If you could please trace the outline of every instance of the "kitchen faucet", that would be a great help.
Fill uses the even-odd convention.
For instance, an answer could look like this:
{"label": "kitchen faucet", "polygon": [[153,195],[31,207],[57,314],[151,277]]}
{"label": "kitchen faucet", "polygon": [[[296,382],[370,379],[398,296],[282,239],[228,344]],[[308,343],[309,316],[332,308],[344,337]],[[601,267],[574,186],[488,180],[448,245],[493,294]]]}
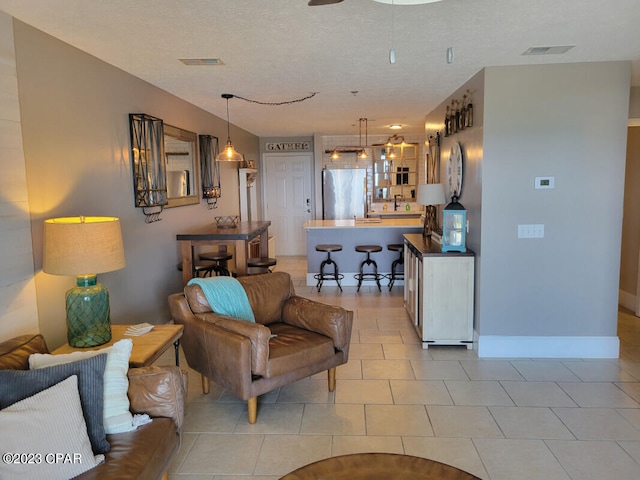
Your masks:
{"label": "kitchen faucet", "polygon": [[398,194],[396,195],[394,195],[394,211],[397,211],[399,205],[398,202],[398,198],[402,198],[402,195]]}

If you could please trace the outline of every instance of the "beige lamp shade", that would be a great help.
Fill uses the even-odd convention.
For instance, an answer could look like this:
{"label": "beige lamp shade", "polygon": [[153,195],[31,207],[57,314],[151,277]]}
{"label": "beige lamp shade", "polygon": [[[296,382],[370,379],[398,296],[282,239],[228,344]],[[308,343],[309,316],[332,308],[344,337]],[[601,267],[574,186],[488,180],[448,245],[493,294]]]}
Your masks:
{"label": "beige lamp shade", "polygon": [[427,206],[434,205],[438,205],[446,203],[445,199],[444,188],[444,184],[418,184],[417,201],[418,204]]}
{"label": "beige lamp shade", "polygon": [[120,224],[120,220],[115,217],[67,217],[44,220],[44,238],[43,271],[50,274],[61,275],[75,275],[96,274],[122,269],[126,265]]}

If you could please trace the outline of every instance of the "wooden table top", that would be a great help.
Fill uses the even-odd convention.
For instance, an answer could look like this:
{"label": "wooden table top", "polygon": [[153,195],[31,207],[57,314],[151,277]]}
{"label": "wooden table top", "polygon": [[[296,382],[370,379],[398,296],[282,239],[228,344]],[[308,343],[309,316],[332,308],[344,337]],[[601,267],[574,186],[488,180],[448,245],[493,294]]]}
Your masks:
{"label": "wooden table top", "polygon": [[196,228],[183,232],[178,233],[176,237],[178,241],[193,240],[191,241],[214,240],[249,240],[257,236],[266,231],[271,224],[271,221],[252,221],[250,222],[239,222],[237,227],[233,228],[218,228],[215,223],[209,224],[202,227]]}
{"label": "wooden table top", "polygon": [[183,325],[155,325],[151,331],[145,334],[138,336],[125,336],[125,331],[131,325],[111,325],[112,339],[108,342],[102,345],[96,347],[82,348],[75,348],[66,344],[53,351],[54,354],[62,354],[95,349],[97,350],[111,346],[116,342],[125,338],[131,338],[133,342],[133,347],[129,363],[130,367],[137,367],[148,366],[155,362],[162,354],[182,336],[183,330]]}
{"label": "wooden table top", "polygon": [[280,480],[315,480],[324,478],[334,480],[382,479],[389,480],[481,480],[480,478],[458,469],[452,466],[424,458],[406,455],[382,453],[361,453],[327,458],[300,468],[284,476]]}

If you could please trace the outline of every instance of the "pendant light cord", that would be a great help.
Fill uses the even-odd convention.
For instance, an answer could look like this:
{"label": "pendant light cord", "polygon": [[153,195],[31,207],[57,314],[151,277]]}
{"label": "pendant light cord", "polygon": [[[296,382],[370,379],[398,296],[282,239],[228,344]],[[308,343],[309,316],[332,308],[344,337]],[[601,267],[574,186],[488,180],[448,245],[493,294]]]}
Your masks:
{"label": "pendant light cord", "polygon": [[287,105],[301,102],[307,100],[315,96],[320,92],[311,92],[310,94],[304,97],[292,100],[277,102],[266,102],[250,99],[236,95],[230,95],[233,97],[252,103],[269,106],[276,106]]}
{"label": "pendant light cord", "polygon": [[229,98],[227,98],[226,101],[227,120],[228,139],[229,142],[230,140],[230,126],[229,107]]}
{"label": "pendant light cord", "polygon": [[230,143],[230,126],[229,105],[229,100],[230,98],[234,98],[234,96],[235,95],[226,93],[221,95],[221,97],[226,99],[226,103],[227,123],[228,139],[227,143]]}

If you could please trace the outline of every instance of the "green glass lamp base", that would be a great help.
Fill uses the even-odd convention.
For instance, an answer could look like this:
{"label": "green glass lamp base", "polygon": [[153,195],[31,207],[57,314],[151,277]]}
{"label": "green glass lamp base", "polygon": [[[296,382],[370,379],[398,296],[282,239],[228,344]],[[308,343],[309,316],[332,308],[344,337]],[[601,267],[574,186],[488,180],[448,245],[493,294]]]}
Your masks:
{"label": "green glass lamp base", "polygon": [[92,347],[104,344],[111,340],[109,296],[108,290],[102,285],[97,282],[96,275],[76,276],[76,286],[66,292],[67,336],[69,345],[76,348]]}

